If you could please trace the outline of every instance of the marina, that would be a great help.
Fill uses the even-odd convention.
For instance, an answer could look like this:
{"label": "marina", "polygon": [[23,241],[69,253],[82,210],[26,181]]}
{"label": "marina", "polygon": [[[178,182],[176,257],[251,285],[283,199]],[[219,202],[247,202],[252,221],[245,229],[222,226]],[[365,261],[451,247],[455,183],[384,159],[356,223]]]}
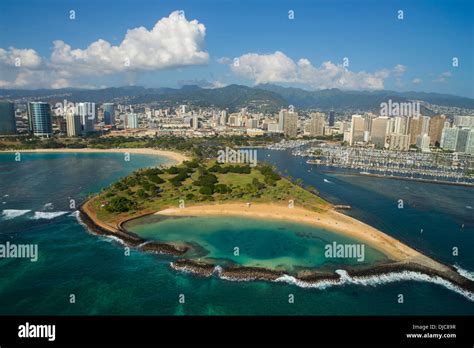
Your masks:
{"label": "marina", "polygon": [[306,163],[323,167],[345,169],[350,174],[383,177],[393,177],[405,180],[413,180],[469,186],[474,186],[474,156],[455,152],[437,152],[427,153],[411,151],[400,151],[384,150],[362,147],[346,147],[324,143],[311,146],[308,142],[302,141],[297,144],[287,142],[280,145],[278,150],[291,150],[292,155],[308,158]]}

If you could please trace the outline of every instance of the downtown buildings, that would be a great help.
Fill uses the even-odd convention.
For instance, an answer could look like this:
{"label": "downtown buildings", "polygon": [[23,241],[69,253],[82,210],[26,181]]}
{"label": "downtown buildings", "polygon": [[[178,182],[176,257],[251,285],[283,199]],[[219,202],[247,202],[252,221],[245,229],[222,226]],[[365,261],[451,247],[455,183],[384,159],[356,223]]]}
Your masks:
{"label": "downtown buildings", "polygon": [[10,102],[0,102],[0,135],[15,135],[17,130],[16,125],[14,103]]}
{"label": "downtown buildings", "polygon": [[441,141],[441,149],[457,152],[462,152],[470,154],[474,154],[474,128],[460,127],[454,126],[452,127],[447,127],[443,128],[442,136]]}
{"label": "downtown buildings", "polygon": [[444,150],[472,154],[474,151],[471,144],[474,140],[474,116],[460,116],[454,118],[454,122],[452,126],[444,115],[437,115],[432,117],[416,115],[417,116],[397,116],[393,117],[385,116],[380,116],[376,117],[372,114],[368,113],[363,115],[352,115],[351,122],[351,127],[348,132],[348,139],[346,138],[350,146],[364,146],[371,145],[377,148],[401,151],[408,151],[411,147],[415,146],[423,152],[429,152],[434,146]]}

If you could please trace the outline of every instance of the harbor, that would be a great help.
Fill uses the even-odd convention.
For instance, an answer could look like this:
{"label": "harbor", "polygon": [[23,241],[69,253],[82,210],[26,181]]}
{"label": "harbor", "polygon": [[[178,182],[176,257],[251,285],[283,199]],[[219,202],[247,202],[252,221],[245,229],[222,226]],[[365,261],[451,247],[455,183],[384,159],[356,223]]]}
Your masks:
{"label": "harbor", "polygon": [[452,152],[433,152],[401,151],[385,150],[363,147],[345,147],[333,144],[321,143],[313,145],[308,141],[295,141],[282,143],[278,146],[273,145],[271,150],[290,150],[292,155],[307,158],[306,163],[326,168],[330,171],[336,168],[346,170],[347,174],[390,178],[466,186],[474,186],[474,156],[467,154]]}

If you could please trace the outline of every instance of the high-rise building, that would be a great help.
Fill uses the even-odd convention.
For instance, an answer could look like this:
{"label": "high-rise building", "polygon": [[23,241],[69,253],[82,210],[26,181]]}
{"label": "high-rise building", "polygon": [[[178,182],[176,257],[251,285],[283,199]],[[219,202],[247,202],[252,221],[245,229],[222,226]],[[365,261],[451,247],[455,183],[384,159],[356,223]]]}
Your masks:
{"label": "high-rise building", "polygon": [[394,118],[394,126],[393,133],[401,134],[405,135],[408,134],[408,117],[402,116],[397,116],[395,117]]}
{"label": "high-rise building", "polygon": [[[56,123],[59,129],[60,133],[65,134],[67,133],[67,122],[65,117],[57,117],[57,119]],[[54,118],[53,121],[53,126],[55,122],[54,123]]]}
{"label": "high-rise building", "polygon": [[284,117],[284,124],[283,131],[285,136],[291,138],[296,138],[297,136],[297,131],[298,113],[294,112],[287,112],[287,113]]}
{"label": "high-rise building", "polygon": [[279,130],[283,132],[284,130],[285,118],[288,114],[288,110],[284,109],[280,110],[278,118]]}
{"label": "high-rise building", "polygon": [[365,123],[364,118],[360,115],[352,115],[351,127],[350,134],[350,143],[351,147],[355,143],[364,141],[364,133],[365,127],[364,129]]}
{"label": "high-rise building", "polygon": [[428,134],[424,133],[417,136],[417,139],[416,146],[422,150],[422,152],[428,152],[430,151],[429,147],[430,143],[430,138]]}
{"label": "high-rise building", "polygon": [[463,127],[474,128],[474,116],[455,116],[454,119],[454,125],[459,127]]}
{"label": "high-rise building", "polygon": [[29,102],[27,110],[28,114],[29,131],[36,136],[48,137],[53,134],[52,127],[52,122],[51,109],[49,104],[45,102]]}
{"label": "high-rise building", "polygon": [[454,127],[450,128],[444,128],[442,133],[441,144],[441,148],[457,152],[461,152],[472,153],[472,143],[474,140],[472,140],[472,131],[474,130],[467,128]]}
{"label": "high-rise building", "polygon": [[469,154],[474,155],[474,128],[471,128],[469,132],[468,139],[467,139],[465,152]]}
{"label": "high-rise building", "polygon": [[429,132],[428,134],[430,138],[430,145],[435,146],[436,144],[440,145],[441,139],[442,131],[444,127],[444,123],[446,122],[446,117],[443,115],[438,115],[431,118],[429,128]]}
{"label": "high-rise building", "polygon": [[14,107],[14,103],[10,102],[0,102],[0,135],[10,135],[16,133],[16,124]]}
{"label": "high-rise building", "polygon": [[409,135],[399,134],[395,133],[391,133],[388,138],[389,149],[391,150],[402,151],[408,151],[410,146],[409,141]]}
{"label": "high-rise building", "polygon": [[335,118],[335,113],[334,111],[330,111],[328,115],[328,125],[329,127],[333,127],[334,126]]}
{"label": "high-rise building", "polygon": [[79,117],[82,128],[82,133],[85,134],[90,133],[94,131],[95,117],[95,103],[85,102],[81,103],[76,104],[76,113]]}
{"label": "high-rise building", "polygon": [[457,138],[455,151],[458,152],[466,152],[467,142],[468,144],[468,138],[470,133],[470,129],[468,128],[459,128]]}
{"label": "high-rise building", "polygon": [[429,133],[430,123],[430,117],[428,116],[421,116],[422,123],[421,126],[421,133],[419,134],[427,134]]}
{"label": "high-rise building", "polygon": [[237,115],[235,114],[230,114],[228,120],[228,124],[231,126],[235,126],[237,123]]}
{"label": "high-rise building", "polygon": [[199,122],[198,115],[196,114],[194,114],[192,118],[192,125],[193,129],[198,129],[199,127]]}
{"label": "high-rise building", "polygon": [[364,120],[364,125],[363,140],[364,142],[368,142],[370,139],[370,133],[372,126],[372,122],[375,117],[375,115],[371,113],[367,113],[362,116]]}
{"label": "high-rise building", "polygon": [[115,125],[115,105],[112,103],[104,103],[103,106],[104,124],[107,125]]}
{"label": "high-rise building", "polygon": [[318,112],[314,113],[311,113],[311,118],[309,128],[309,132],[310,136],[319,136],[324,135],[325,117],[326,116],[322,113]]}
{"label": "high-rise building", "polygon": [[446,150],[456,151],[456,146],[458,133],[458,129],[457,127],[453,127],[449,128],[445,127],[442,132],[441,142],[440,147]]}
{"label": "high-rise building", "polygon": [[127,114],[127,121],[126,128],[129,129],[134,129],[139,128],[138,125],[138,115],[135,113],[131,113]]}
{"label": "high-rise building", "polygon": [[255,119],[251,119],[250,117],[248,120],[247,118],[246,124],[246,128],[250,128],[251,129],[257,128],[258,124],[258,121]]}
{"label": "high-rise building", "polygon": [[222,110],[221,112],[220,119],[220,124],[224,126],[226,125],[228,120],[227,119],[227,114],[226,110]]}
{"label": "high-rise building", "polygon": [[420,116],[417,116],[413,117],[409,117],[409,125],[410,145],[415,145],[416,143],[417,136],[421,134],[423,120]]}
{"label": "high-rise building", "polygon": [[268,128],[269,129],[267,129],[269,133],[280,133],[279,124],[275,122],[271,122],[267,124]]}
{"label": "high-rise building", "polygon": [[385,147],[386,141],[386,137],[388,132],[389,122],[389,117],[385,116],[375,118],[372,122],[371,135],[371,142],[377,147],[381,148]]}
{"label": "high-rise building", "polygon": [[82,134],[82,126],[80,116],[72,112],[70,112],[66,114],[66,122],[67,136],[69,137],[73,137],[78,136]]}

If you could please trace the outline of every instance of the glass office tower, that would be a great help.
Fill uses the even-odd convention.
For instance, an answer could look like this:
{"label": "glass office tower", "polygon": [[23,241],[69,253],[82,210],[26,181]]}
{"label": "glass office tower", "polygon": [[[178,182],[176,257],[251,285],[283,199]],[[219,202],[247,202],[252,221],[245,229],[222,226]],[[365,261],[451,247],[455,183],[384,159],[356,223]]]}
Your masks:
{"label": "glass office tower", "polygon": [[104,124],[107,125],[115,125],[115,107],[113,103],[105,103],[103,104]]}
{"label": "glass office tower", "polygon": [[49,104],[45,102],[28,102],[28,113],[29,131],[36,136],[48,137],[52,135],[52,122],[51,109]]}
{"label": "glass office tower", "polygon": [[0,102],[0,135],[9,135],[16,134],[16,124],[14,107],[14,103],[10,102]]}

